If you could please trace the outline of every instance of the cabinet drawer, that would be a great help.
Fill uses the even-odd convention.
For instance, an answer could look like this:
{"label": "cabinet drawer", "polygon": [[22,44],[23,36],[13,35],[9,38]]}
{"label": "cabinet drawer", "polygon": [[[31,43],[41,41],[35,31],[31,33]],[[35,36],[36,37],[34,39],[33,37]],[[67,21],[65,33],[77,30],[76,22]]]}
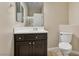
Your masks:
{"label": "cabinet drawer", "polygon": [[47,34],[45,33],[36,33],[38,34],[34,33],[36,34],[16,34],[14,35],[15,41],[21,41],[32,40],[35,39],[33,40],[38,39],[47,39]]}
{"label": "cabinet drawer", "polygon": [[15,41],[24,41],[32,39],[35,39],[35,34],[16,34],[14,35]]}
{"label": "cabinet drawer", "polygon": [[36,33],[38,34],[35,33],[33,34],[28,34],[24,35],[24,39],[47,39],[47,33]]}
{"label": "cabinet drawer", "polygon": [[14,36],[15,41],[20,41],[24,40],[24,35],[16,34]]}
{"label": "cabinet drawer", "polygon": [[24,37],[24,39],[28,39],[27,40],[31,39],[35,39],[35,36],[37,35],[33,34],[25,34]]}
{"label": "cabinet drawer", "polygon": [[35,38],[38,39],[47,39],[47,34],[45,33],[38,33],[40,34],[36,34]]}

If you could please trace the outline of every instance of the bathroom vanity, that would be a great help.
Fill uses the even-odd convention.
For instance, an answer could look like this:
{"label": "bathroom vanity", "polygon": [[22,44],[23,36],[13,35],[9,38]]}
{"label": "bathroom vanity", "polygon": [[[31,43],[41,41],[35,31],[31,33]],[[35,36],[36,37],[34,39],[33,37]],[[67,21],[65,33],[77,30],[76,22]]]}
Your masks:
{"label": "bathroom vanity", "polygon": [[[43,15],[44,17],[43,10],[43,3],[41,2],[34,2],[36,3],[30,2],[16,2],[16,22],[15,27],[17,28],[14,28],[14,55],[17,56],[46,56],[47,54],[47,32],[48,31],[44,30],[44,19]],[[29,12],[28,13],[25,11],[29,10]]]}
{"label": "bathroom vanity", "polygon": [[41,30],[35,30],[35,28],[31,29],[30,27],[25,27],[27,28],[19,28],[18,30],[18,28],[14,30],[14,55],[17,56],[47,56],[47,31],[43,30],[39,29]]}

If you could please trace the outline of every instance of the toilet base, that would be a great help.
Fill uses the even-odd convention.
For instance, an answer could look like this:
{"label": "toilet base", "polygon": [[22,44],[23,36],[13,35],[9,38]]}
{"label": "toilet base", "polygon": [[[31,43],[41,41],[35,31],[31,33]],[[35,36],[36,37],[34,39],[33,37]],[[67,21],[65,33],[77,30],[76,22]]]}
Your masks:
{"label": "toilet base", "polygon": [[63,53],[64,56],[69,56],[69,54],[67,53]]}
{"label": "toilet base", "polygon": [[69,56],[69,54],[70,54],[72,50],[67,50],[61,49],[62,52],[64,56]]}

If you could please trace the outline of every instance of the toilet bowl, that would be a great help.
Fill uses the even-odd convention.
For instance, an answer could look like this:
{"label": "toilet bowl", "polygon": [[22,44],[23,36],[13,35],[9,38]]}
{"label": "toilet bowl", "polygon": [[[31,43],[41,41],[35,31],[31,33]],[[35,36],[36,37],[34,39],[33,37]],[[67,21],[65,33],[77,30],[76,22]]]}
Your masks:
{"label": "toilet bowl", "polygon": [[64,56],[68,56],[72,50],[72,45],[70,44],[72,39],[72,34],[74,33],[68,32],[60,32],[59,41],[59,47],[64,55]]}
{"label": "toilet bowl", "polygon": [[72,50],[72,45],[66,42],[60,42],[59,44],[59,48],[60,48],[64,55],[64,56],[68,56],[69,54]]}

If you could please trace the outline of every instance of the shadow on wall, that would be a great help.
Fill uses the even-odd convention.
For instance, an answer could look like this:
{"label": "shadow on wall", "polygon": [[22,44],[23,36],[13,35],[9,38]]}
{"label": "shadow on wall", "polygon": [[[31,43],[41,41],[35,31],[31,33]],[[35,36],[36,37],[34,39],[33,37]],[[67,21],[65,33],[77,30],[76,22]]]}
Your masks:
{"label": "shadow on wall", "polygon": [[10,56],[14,56],[14,39],[12,39],[11,42],[10,54]]}
{"label": "shadow on wall", "polygon": [[74,33],[72,37],[72,42],[71,43],[73,47],[72,46],[72,50],[79,51],[79,37],[77,37]]}

